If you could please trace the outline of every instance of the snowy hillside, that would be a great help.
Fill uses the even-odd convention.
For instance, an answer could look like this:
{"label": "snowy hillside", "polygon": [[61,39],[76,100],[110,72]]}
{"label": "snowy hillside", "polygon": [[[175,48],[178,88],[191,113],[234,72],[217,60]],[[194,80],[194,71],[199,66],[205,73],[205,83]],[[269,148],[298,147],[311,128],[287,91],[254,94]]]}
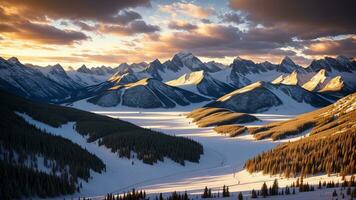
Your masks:
{"label": "snowy hillside", "polygon": [[230,85],[213,78],[208,72],[202,71],[197,71],[186,74],[185,74],[177,79],[167,82],[166,83],[166,84],[188,90],[195,93],[203,95],[217,98],[234,90],[234,87]]}
{"label": "snowy hillside", "polygon": [[257,82],[234,91],[221,97],[218,99],[206,105],[206,107],[213,107],[226,108],[238,112],[254,113],[272,111],[273,109],[276,113],[278,109],[283,113],[301,113],[309,110],[313,110],[313,108],[325,106],[331,103],[318,95],[304,89],[297,85],[274,84],[266,82]]}
{"label": "snowy hillside", "polygon": [[167,85],[159,81],[152,78],[143,79],[134,83],[123,85],[114,86],[100,94],[89,99],[88,102],[99,105],[103,106],[108,107],[116,106],[120,104],[131,107],[146,108],[170,108],[174,107],[178,105],[184,106],[193,103],[197,103],[208,100],[207,98],[203,97],[191,92],[175,87]]}
{"label": "snowy hillside", "polygon": [[116,72],[113,70],[106,71],[108,70],[105,68],[102,69],[100,68],[96,70],[95,69],[91,70],[84,65],[82,66],[76,70],[72,69],[73,70],[68,70],[67,73],[69,77],[79,84],[83,86],[90,86],[94,85],[99,84],[105,81],[110,77]]}

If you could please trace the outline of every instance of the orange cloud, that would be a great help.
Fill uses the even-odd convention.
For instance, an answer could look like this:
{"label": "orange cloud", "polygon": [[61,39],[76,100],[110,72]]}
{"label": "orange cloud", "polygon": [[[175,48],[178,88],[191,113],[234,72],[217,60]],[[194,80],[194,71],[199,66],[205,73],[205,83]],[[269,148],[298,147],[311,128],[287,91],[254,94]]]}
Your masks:
{"label": "orange cloud", "polygon": [[160,11],[173,14],[174,15],[181,14],[195,18],[202,19],[206,18],[215,12],[213,8],[203,8],[194,4],[190,3],[174,3],[170,5],[163,5],[159,7]]}

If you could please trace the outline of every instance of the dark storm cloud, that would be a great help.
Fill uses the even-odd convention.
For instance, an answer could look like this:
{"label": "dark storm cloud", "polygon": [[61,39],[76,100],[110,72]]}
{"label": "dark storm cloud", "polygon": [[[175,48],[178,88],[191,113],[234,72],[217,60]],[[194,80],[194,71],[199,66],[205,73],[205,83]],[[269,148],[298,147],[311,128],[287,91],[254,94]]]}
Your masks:
{"label": "dark storm cloud", "polygon": [[142,19],[142,16],[138,13],[134,11],[128,10],[122,10],[124,11],[120,11],[119,14],[118,14],[113,17],[111,22],[119,24],[127,24],[132,21],[140,19]]}
{"label": "dark storm cloud", "polygon": [[37,14],[32,16],[45,16],[55,19],[65,18],[74,20],[83,19],[96,20],[105,22],[109,21],[110,22],[126,23],[131,20],[141,18],[141,16],[134,12],[128,11],[118,15],[119,11],[127,8],[139,6],[144,5],[149,5],[149,0],[132,0],[128,1],[114,0],[106,0],[102,1],[94,0],[50,0],[46,1],[40,0],[2,0],[1,4],[5,6],[9,6],[18,8],[24,10],[23,15],[31,16],[31,15],[28,13],[33,13]]}
{"label": "dark storm cloud", "polygon": [[244,39],[250,41],[264,41],[269,42],[284,43],[288,43],[292,42],[292,39],[291,39],[294,35],[293,33],[289,32],[286,31],[277,27],[268,27],[264,28],[250,28],[250,30],[249,30],[247,35],[246,33]]}
{"label": "dark storm cloud", "polygon": [[81,28],[81,30],[89,31],[93,31],[97,28],[94,26],[92,26],[84,22],[80,21],[74,21],[73,24]]}
{"label": "dark storm cloud", "polygon": [[44,24],[32,23],[28,21],[23,21],[21,22],[17,22],[13,24],[9,25],[5,25],[7,28],[7,30],[2,29],[0,24],[0,32],[10,33],[12,38],[30,40],[38,43],[53,44],[72,44],[77,41],[86,40],[90,38],[84,34],[80,32],[68,30],[62,30],[50,25]]}
{"label": "dark storm cloud", "polygon": [[226,22],[233,23],[238,25],[244,23],[245,21],[243,17],[239,14],[234,12],[228,12],[230,13],[225,13],[219,16],[219,18],[223,21],[221,22]]}
{"label": "dark storm cloud", "polygon": [[168,26],[170,29],[181,30],[185,30],[187,31],[196,29],[198,27],[195,25],[187,22],[181,21],[171,21],[168,25]]}
{"label": "dark storm cloud", "polygon": [[211,57],[221,57],[251,54],[249,55],[267,54],[286,55],[294,55],[294,51],[287,51],[279,49],[285,47],[288,37],[280,38],[281,36],[272,37],[273,34],[268,34],[263,37],[263,30],[258,31],[256,30],[249,32],[242,32],[237,28],[232,26],[216,25],[209,25],[199,31],[183,32],[174,33],[172,36],[163,40],[163,44],[168,45],[168,48],[176,50],[177,49],[181,50],[184,49],[195,53],[200,56]]}
{"label": "dark storm cloud", "polygon": [[356,14],[353,0],[341,0],[337,1],[325,0],[248,0],[230,0],[230,7],[235,10],[239,10],[247,12],[249,16],[249,19],[265,24],[267,26],[282,24],[290,30],[298,34],[299,37],[303,39],[310,39],[325,36],[333,36],[341,34],[352,34],[356,33],[355,20],[356,22]]}
{"label": "dark storm cloud", "polygon": [[211,24],[212,22],[208,19],[201,19],[200,21],[205,24]]}
{"label": "dark storm cloud", "polygon": [[112,33],[120,35],[133,35],[141,33],[151,33],[159,31],[160,29],[158,26],[146,24],[145,22],[140,20],[136,20],[136,21],[131,22],[127,25],[123,26],[119,25],[105,25],[101,28],[101,32],[106,33]]}
{"label": "dark storm cloud", "polygon": [[36,41],[41,43],[54,44],[71,44],[77,41],[86,40],[90,38],[81,32],[66,30],[62,30],[52,26],[43,24],[37,24],[29,22],[25,22],[18,25],[21,27],[21,31],[17,35],[18,38],[35,40]]}

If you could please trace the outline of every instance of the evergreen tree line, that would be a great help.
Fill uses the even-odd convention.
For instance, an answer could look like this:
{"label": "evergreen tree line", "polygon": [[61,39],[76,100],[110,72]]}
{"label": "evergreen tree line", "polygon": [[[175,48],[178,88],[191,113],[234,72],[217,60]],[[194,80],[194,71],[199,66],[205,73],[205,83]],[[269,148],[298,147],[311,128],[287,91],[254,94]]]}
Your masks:
{"label": "evergreen tree line", "polygon": [[104,145],[112,150],[112,152],[118,153],[122,157],[132,158],[131,152],[135,152],[138,155],[137,158],[148,164],[152,164],[158,161],[162,161],[165,156],[183,165],[185,161],[199,162],[200,156],[203,152],[203,146],[197,142],[187,138],[171,136],[137,126],[128,122],[100,115],[71,108],[41,103],[31,102],[18,97],[0,92],[0,103],[11,110],[25,113],[34,119],[50,125],[54,127],[58,127],[69,122],[76,122],[75,128],[81,135],[88,136],[88,142],[93,142],[98,140],[101,145]]}
{"label": "evergreen tree line", "polygon": [[296,176],[300,175],[305,176],[309,174],[325,173],[329,174],[334,173],[340,173],[340,175],[344,176],[348,174],[354,174],[356,171],[356,130],[338,134],[320,135],[317,134],[300,140],[298,141],[282,144],[267,152],[258,155],[245,163],[245,168],[250,172],[262,171],[266,174],[283,174],[287,177]]}
{"label": "evergreen tree line", "polygon": [[[67,194],[71,194],[80,189],[78,185],[78,178],[89,180],[90,176],[90,170],[100,173],[105,169],[105,165],[99,158],[67,139],[57,136],[51,135],[29,124],[21,117],[15,114],[15,110],[10,109],[4,105],[0,105],[0,115],[1,113],[0,127],[0,199],[18,199],[22,197],[30,197],[34,196],[45,197],[52,197]],[[44,163],[51,171],[46,173],[37,171],[38,159],[39,156],[44,158]]]}
{"label": "evergreen tree line", "polygon": [[28,168],[24,166],[16,165],[12,165],[6,162],[0,161],[0,199],[4,200],[19,199],[23,197],[28,197],[37,196],[42,198],[60,196],[58,195],[73,194],[76,190],[76,185],[73,181],[69,181],[56,176]]}
{"label": "evergreen tree line", "polygon": [[[49,134],[42,130],[41,130],[34,126],[27,123],[24,119],[13,112],[0,107],[0,112],[5,114],[0,122],[0,136],[1,148],[0,152],[4,161],[10,163],[17,161],[17,164],[24,164],[23,162],[38,155],[43,156],[47,160],[53,160],[55,165],[56,166],[52,166],[55,170],[53,171],[64,169],[69,165],[69,173],[76,181],[78,177],[88,181],[90,174],[90,169],[96,172],[101,173],[105,168],[105,164],[95,155],[82,148],[77,144],[74,143],[69,140],[62,137]],[[15,160],[15,153],[22,159]]]}
{"label": "evergreen tree line", "polygon": [[165,198],[163,196],[161,192],[158,197],[157,195],[155,198],[155,200],[190,200],[190,197],[189,199],[188,195],[186,191],[184,194],[177,193],[175,190],[173,193],[172,191],[172,194]]}
{"label": "evergreen tree line", "polygon": [[122,194],[117,194],[115,195],[111,193],[109,193],[105,196],[104,200],[142,200],[146,199],[146,192],[141,190],[142,191],[136,191],[133,187],[132,191],[126,193],[126,192]]}
{"label": "evergreen tree line", "polygon": [[[203,195],[202,193],[201,198],[214,198],[218,197],[219,199],[220,195],[220,192],[217,193],[217,195],[212,195],[212,191],[211,188],[205,187],[203,191]],[[229,187],[224,185],[222,189],[222,192],[221,197],[230,197]]]}
{"label": "evergreen tree line", "polygon": [[[268,187],[266,183],[264,182],[259,190],[252,189],[251,194],[251,198],[265,197],[269,196],[284,195],[292,195],[296,194],[296,191],[301,192],[308,192],[315,191],[314,185],[310,185],[309,183],[304,183],[303,177],[299,177],[294,183],[294,180],[290,186],[286,185],[284,188],[279,186],[277,178],[274,181],[272,186]],[[352,196],[352,198],[356,197],[356,184],[355,177],[356,176],[352,175],[349,180],[344,179],[344,181],[340,184],[333,181],[326,182],[325,180],[323,183],[319,181],[318,189],[327,188],[332,188],[341,186],[344,190],[347,186],[346,195]],[[131,192],[120,194],[112,195],[114,194],[107,194],[103,200],[136,200],[151,199],[148,197],[146,197],[146,192],[141,190],[142,191],[136,191],[134,188]],[[222,193],[212,194],[212,189],[207,187],[207,186],[203,189],[203,193],[201,194],[201,198],[219,198],[230,197],[229,187],[224,185],[222,188]],[[162,193],[154,197],[155,200],[190,200],[186,192],[182,194],[175,191],[167,197],[163,197]],[[244,198],[240,191],[237,195],[237,200],[243,200]],[[332,193],[334,197],[336,192],[336,191]]]}

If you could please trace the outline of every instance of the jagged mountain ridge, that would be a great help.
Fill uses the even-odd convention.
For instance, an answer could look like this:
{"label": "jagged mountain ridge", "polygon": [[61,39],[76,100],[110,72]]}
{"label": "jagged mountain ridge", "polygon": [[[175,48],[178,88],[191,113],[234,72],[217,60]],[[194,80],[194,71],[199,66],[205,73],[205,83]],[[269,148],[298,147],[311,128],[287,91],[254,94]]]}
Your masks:
{"label": "jagged mountain ridge", "polygon": [[224,108],[239,112],[251,113],[264,112],[273,109],[278,110],[279,106],[283,110],[293,110],[293,112],[302,112],[305,110],[300,108],[301,104],[304,107],[315,108],[322,107],[330,104],[331,102],[326,100],[318,95],[314,93],[304,89],[298,85],[294,85],[274,84],[267,82],[257,82],[244,87],[223,96],[216,100],[204,106],[205,107],[211,107]]}
{"label": "jagged mountain ridge", "polygon": [[56,82],[61,85],[74,90],[81,88],[82,88],[82,85],[81,85],[75,81],[70,77],[68,75],[61,65],[59,64],[55,64],[57,65],[49,65],[45,67],[38,66],[32,65],[26,65],[28,66],[36,68],[38,70],[48,78]]}
{"label": "jagged mountain ridge", "polygon": [[211,97],[217,98],[234,90],[234,87],[230,85],[213,78],[208,72],[202,71],[196,71],[188,74],[184,74],[184,75],[174,80],[167,82],[165,82],[169,85],[178,87],[200,94]]}
{"label": "jagged mountain ridge", "polygon": [[[42,99],[45,101],[58,102],[79,100],[88,97],[97,95],[102,92],[111,87],[136,82],[145,78],[153,78],[165,82],[176,80],[185,75],[200,71],[204,71],[204,77],[209,77],[209,81],[203,81],[205,86],[190,91],[216,98],[228,93],[231,88],[238,89],[258,81],[262,81],[292,85],[299,85],[305,88],[318,93],[322,93],[331,99],[337,100],[339,98],[356,90],[356,86],[355,73],[356,65],[354,60],[341,56],[334,58],[327,57],[319,60],[313,61],[310,66],[304,68],[294,63],[289,57],[285,57],[280,64],[274,64],[267,62],[258,63],[238,57],[234,61],[230,66],[224,66],[214,62],[204,63],[190,53],[182,52],[175,55],[172,59],[162,63],[158,59],[148,64],[144,63],[128,64],[124,63],[115,68],[102,66],[101,67],[89,68],[84,65],[77,70],[71,69],[64,70],[60,65],[56,65],[38,69],[40,73],[52,82],[55,82],[60,92],[53,91],[53,97]],[[18,91],[11,86],[17,82],[6,82],[2,81],[2,87],[14,91]],[[325,79],[322,84],[311,79],[319,76],[320,80]],[[7,61],[11,64],[19,62],[15,57]],[[19,93],[26,97],[26,93],[20,90]],[[47,87],[48,84],[41,84],[41,87]],[[225,91],[219,88],[230,88]],[[30,94],[27,98],[32,98]],[[215,88],[210,91],[209,88]],[[55,99],[55,101],[49,100],[50,99]]]}
{"label": "jagged mountain ridge", "polygon": [[70,98],[70,94],[73,89],[60,84],[44,75],[44,74],[35,68],[29,67],[22,64],[18,59],[13,57],[7,60],[0,58],[0,88],[6,91],[17,94],[24,97],[40,101],[58,102],[62,99]]}
{"label": "jagged mountain ridge", "polygon": [[189,105],[192,103],[196,103],[206,101],[209,99],[196,94],[179,88],[167,85],[155,79],[151,78],[147,78],[141,80],[134,83],[123,85],[114,86],[105,91],[100,94],[89,99],[88,102],[98,105],[106,107],[111,107],[119,105],[124,105],[129,107],[150,108],[172,108],[178,106],[176,105],[183,106]]}

